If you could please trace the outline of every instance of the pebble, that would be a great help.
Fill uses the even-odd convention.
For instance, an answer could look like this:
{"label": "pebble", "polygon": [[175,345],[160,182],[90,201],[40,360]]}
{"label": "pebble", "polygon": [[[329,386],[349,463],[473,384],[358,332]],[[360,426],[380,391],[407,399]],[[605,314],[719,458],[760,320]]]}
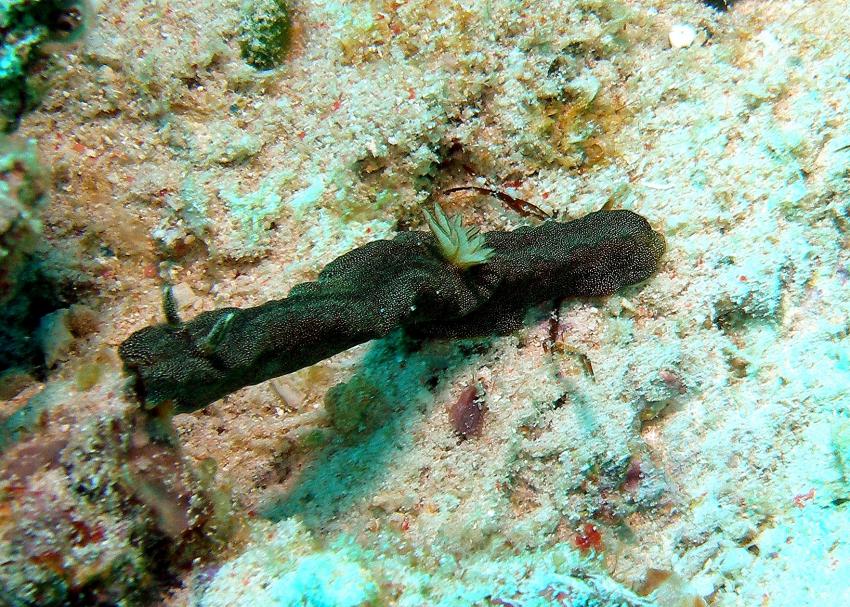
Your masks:
{"label": "pebble", "polygon": [[697,34],[696,30],[692,26],[685,24],[676,24],[669,30],[668,37],[671,47],[674,49],[685,48],[690,46],[696,38]]}

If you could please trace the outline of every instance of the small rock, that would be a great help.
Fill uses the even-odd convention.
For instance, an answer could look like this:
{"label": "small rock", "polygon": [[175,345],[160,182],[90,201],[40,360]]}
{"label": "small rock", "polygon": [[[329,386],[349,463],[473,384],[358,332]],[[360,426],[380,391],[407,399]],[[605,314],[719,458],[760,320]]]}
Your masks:
{"label": "small rock", "polygon": [[293,410],[298,410],[303,403],[306,395],[279,379],[272,379],[270,385],[275,394],[284,402],[288,409]]}
{"label": "small rock", "polygon": [[685,24],[675,24],[670,30],[668,34],[669,43],[673,49],[677,49],[689,47],[693,43],[696,38],[697,34],[696,30],[692,26]]}
{"label": "small rock", "polygon": [[172,291],[175,298],[177,300],[180,311],[184,312],[190,309],[198,301],[198,297],[187,283],[182,282],[173,286]]}
{"label": "small rock", "polygon": [[66,360],[70,352],[74,339],[69,327],[69,320],[70,314],[69,309],[63,308],[42,317],[35,334],[39,344],[44,354],[45,365],[49,368],[53,368],[59,360]]}

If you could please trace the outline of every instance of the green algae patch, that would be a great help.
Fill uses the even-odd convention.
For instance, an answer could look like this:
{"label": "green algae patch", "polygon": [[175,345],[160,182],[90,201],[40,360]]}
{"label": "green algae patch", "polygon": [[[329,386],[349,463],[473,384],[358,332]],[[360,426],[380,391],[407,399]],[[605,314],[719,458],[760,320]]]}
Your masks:
{"label": "green algae patch", "polygon": [[248,64],[259,70],[270,70],[279,65],[290,42],[291,24],[288,7],[283,0],[247,0],[242,7],[241,34],[241,50],[242,56]]}
{"label": "green algae patch", "polygon": [[46,195],[45,172],[38,160],[35,140],[22,141],[0,135],[0,303],[4,303],[14,294],[15,288],[16,276],[26,257],[34,248],[41,233],[40,213],[47,201]]}
{"label": "green algae patch", "polygon": [[35,72],[41,56],[41,51],[44,43],[71,41],[83,31],[86,3],[69,0],[3,0],[0,4],[0,131],[9,132],[15,129],[22,114],[36,104],[39,94],[28,78]]}
{"label": "green algae patch", "polygon": [[342,436],[347,436],[357,433],[364,432],[379,425],[390,415],[391,403],[388,402],[380,388],[366,378],[358,375],[354,377],[349,381],[332,387],[326,394],[324,403],[333,426]]}

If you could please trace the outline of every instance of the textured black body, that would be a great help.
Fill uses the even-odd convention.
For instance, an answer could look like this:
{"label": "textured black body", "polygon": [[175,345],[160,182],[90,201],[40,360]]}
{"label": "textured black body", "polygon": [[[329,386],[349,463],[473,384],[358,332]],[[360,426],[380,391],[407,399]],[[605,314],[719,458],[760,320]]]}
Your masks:
{"label": "textured black body", "polygon": [[642,281],[654,273],[664,249],[664,240],[642,217],[628,210],[599,211],[570,222],[548,221],[539,226],[486,234],[486,244],[496,252],[486,263],[461,270],[442,258],[430,232],[403,232],[392,240],[379,240],[353,250],[325,266],[316,281],[295,285],[288,297],[248,309],[227,308],[203,313],[189,322],[151,326],[132,334],[119,348],[127,371],[135,376],[138,394],[148,408],[171,400],[179,411],[192,411],[242,387],[301,369],[353,346],[383,336],[400,327],[415,336],[453,338],[507,333],[519,328],[529,306],[562,297],[610,295],[621,287]]}

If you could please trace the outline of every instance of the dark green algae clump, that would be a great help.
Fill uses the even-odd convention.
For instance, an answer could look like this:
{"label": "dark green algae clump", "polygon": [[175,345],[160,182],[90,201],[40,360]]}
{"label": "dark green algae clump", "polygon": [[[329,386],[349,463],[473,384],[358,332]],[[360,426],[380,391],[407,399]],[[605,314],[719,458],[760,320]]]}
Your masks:
{"label": "dark green algae clump", "polygon": [[487,261],[463,270],[444,257],[433,234],[419,231],[402,232],[392,240],[378,240],[355,249],[326,265],[316,281],[297,284],[286,298],[251,308],[227,308],[203,313],[188,322],[180,321],[173,304],[166,303],[168,323],[143,328],[130,336],[118,349],[126,369],[133,377],[138,398],[150,409],[172,402],[178,412],[194,411],[240,388],[298,370],[361,343],[380,338],[399,328],[414,337],[461,338],[509,333],[520,328],[529,306],[566,297],[605,296],[650,277],[656,270],[665,248],[663,237],[641,216],[626,210],[597,211],[570,222],[547,221],[538,227],[522,227],[511,232],[497,231],[484,234],[485,244],[492,252]]}
{"label": "dark green algae clump", "polygon": [[284,0],[246,0],[242,6],[241,37],[241,48],[242,56],[248,64],[259,70],[270,70],[277,66],[282,60],[290,41],[291,22],[287,5]]}
{"label": "dark green algae clump", "polygon": [[2,42],[0,49],[0,131],[9,132],[15,129],[22,114],[36,105],[39,95],[38,91],[31,81],[31,76],[43,58],[42,48],[45,43],[72,41],[83,31],[88,7],[86,2],[73,0],[0,0],[0,35]]}

